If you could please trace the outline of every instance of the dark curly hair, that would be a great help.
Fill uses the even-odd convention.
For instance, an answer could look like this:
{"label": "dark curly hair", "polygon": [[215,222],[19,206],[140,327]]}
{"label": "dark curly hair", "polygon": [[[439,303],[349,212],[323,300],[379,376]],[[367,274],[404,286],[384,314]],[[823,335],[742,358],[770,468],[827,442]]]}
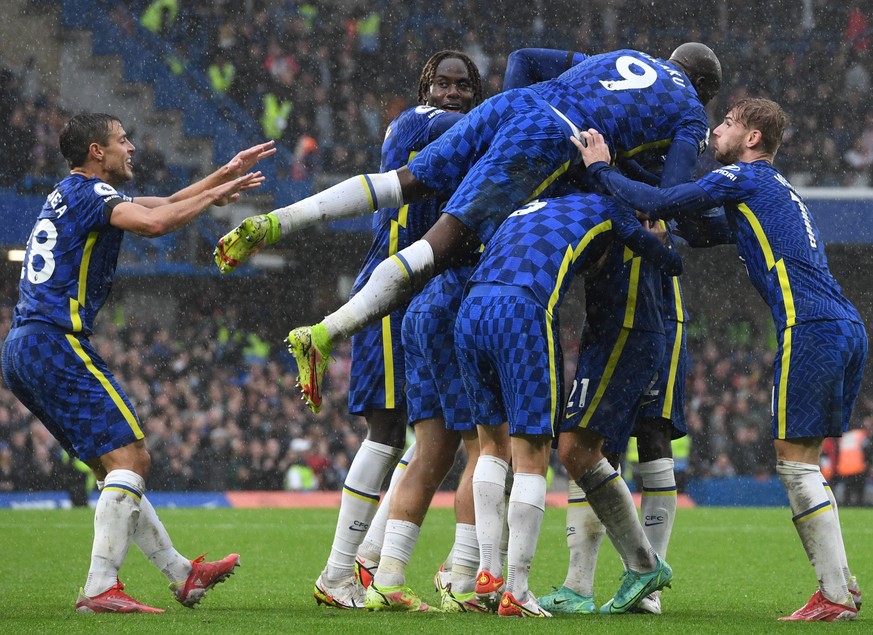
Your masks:
{"label": "dark curly hair", "polygon": [[424,65],[420,78],[418,93],[418,100],[420,104],[426,104],[430,87],[433,82],[439,64],[446,59],[459,59],[466,67],[473,92],[473,98],[472,107],[480,104],[483,100],[483,90],[481,78],[478,68],[469,56],[459,51],[451,50],[442,50],[432,55]]}

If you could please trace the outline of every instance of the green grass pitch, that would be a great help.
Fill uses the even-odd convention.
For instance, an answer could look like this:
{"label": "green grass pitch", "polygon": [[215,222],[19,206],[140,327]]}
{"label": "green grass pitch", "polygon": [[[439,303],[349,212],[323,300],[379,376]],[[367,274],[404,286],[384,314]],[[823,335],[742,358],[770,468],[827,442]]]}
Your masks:
{"label": "green grass pitch", "polygon": [[[129,593],[141,601],[167,609],[164,615],[79,615],[72,610],[76,594],[87,573],[92,531],[92,511],[85,509],[40,511],[0,510],[0,543],[3,552],[0,632],[7,634],[32,633],[142,634],[197,633],[298,633],[383,635],[425,632],[468,634],[472,632],[637,634],[684,633],[785,633],[823,631],[845,633],[873,633],[873,510],[844,508],[840,511],[850,563],[872,602],[853,623],[830,624],[779,623],[775,619],[801,606],[815,589],[815,577],[792,526],[788,509],[751,508],[739,509],[697,508],[679,510],[667,559],[675,571],[673,587],[664,591],[662,616],[562,616],[547,620],[506,619],[483,615],[397,614],[342,611],[316,606],[310,591],[329,553],[337,511],[332,509],[163,509],[158,511],[180,551],[192,559],[206,550],[212,559],[239,551],[242,565],[234,576],[211,591],[200,606],[191,611],[174,602],[163,577],[133,546],[120,575]],[[408,571],[408,582],[426,601],[437,602],[431,578],[454,538],[451,510],[435,509],[429,514]],[[564,509],[548,508],[531,574],[531,589],[542,595],[563,581],[567,560],[564,532]],[[596,578],[597,602],[605,602],[619,585],[620,565],[613,548],[604,542]]]}

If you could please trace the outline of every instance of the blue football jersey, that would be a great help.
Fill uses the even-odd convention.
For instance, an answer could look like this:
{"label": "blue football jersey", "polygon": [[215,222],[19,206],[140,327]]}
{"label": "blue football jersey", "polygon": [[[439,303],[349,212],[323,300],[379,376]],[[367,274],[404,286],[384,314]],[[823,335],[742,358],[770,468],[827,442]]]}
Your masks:
{"label": "blue football jersey", "polygon": [[615,238],[630,242],[639,241],[637,249],[653,254],[672,255],[656,239],[648,234],[632,214],[621,210],[610,197],[589,193],[577,193],[553,199],[535,200],[510,215],[500,226],[486,247],[479,264],[471,277],[470,284],[493,283],[528,288],[543,307],[553,312],[557,310],[573,278],[578,272],[593,269]]}
{"label": "blue football jersey", "polygon": [[111,288],[124,232],[109,225],[110,210],[119,202],[132,200],[101,180],[75,174],[65,177],[47,198],[30,235],[22,268],[18,302],[13,313],[13,328],[34,322],[48,323],[72,333],[91,334],[95,317],[105,302]]}
{"label": "blue football jersey", "polygon": [[621,242],[615,242],[612,247],[601,270],[597,274],[585,277],[586,326],[592,333],[611,338],[619,327],[629,329],[658,333],[664,333],[663,316],[663,301],[661,289],[661,271],[646,261]]}
{"label": "blue football jersey", "polygon": [[[372,225],[373,233],[373,242],[353,286],[352,294],[356,293],[367,281],[373,270],[381,261],[418,240],[436,221],[439,215],[440,199],[429,198],[397,208],[381,208],[374,212]],[[380,171],[384,173],[404,166],[423,148],[445,129],[446,120],[456,121],[461,115],[428,106],[420,105],[404,111],[388,125],[382,146]]]}
{"label": "blue football jersey", "polygon": [[840,286],[829,270],[823,242],[811,213],[793,186],[766,160],[750,163],[739,163],[718,168],[695,182],[715,200],[723,202],[729,223],[736,237],[738,252],[744,263],[752,283],[770,307],[778,331],[805,321],[844,319],[861,322],[858,312],[843,294]]}
{"label": "blue football jersey", "polygon": [[587,57],[554,79],[536,84],[530,88],[582,130],[593,128],[601,132],[609,146],[612,156],[619,160],[659,148],[663,150],[674,141],[685,141],[697,147],[699,155],[705,149],[709,131],[708,117],[702,104],[688,78],[670,63],[639,51],[626,49]]}

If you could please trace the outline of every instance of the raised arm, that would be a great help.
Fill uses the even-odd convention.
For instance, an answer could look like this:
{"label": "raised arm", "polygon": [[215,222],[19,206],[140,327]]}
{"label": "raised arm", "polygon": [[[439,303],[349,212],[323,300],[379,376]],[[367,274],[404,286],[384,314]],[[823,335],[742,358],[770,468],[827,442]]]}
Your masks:
{"label": "raised arm", "polygon": [[587,57],[587,55],[571,51],[536,48],[525,48],[512,51],[508,58],[504,77],[503,90],[527,86],[556,77]]}
{"label": "raised arm", "polygon": [[[224,165],[202,179],[167,197],[147,196],[135,197],[134,202],[144,207],[154,208],[198,196],[206,191],[233,180],[244,175],[260,161],[276,153],[275,141],[271,141],[256,145],[241,151]],[[254,178],[248,179],[243,187],[235,192],[250,190],[261,186],[266,179],[259,171]],[[222,198],[212,203],[221,206],[233,202],[235,198]]]}

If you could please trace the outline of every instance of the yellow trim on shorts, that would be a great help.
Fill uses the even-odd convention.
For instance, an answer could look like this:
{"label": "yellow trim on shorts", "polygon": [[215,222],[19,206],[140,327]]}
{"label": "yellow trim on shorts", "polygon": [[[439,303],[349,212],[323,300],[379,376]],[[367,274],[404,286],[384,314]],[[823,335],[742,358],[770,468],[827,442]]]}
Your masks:
{"label": "yellow trim on shorts", "polygon": [[783,332],[783,350],[781,362],[781,369],[779,385],[778,408],[774,413],[776,417],[777,425],[777,439],[785,439],[787,431],[787,405],[786,401],[788,388],[788,381],[791,351],[792,328],[788,327]]}
{"label": "yellow trim on shorts", "polygon": [[68,334],[65,337],[75,353],[83,360],[87,369],[101,384],[124,417],[137,439],[143,439],[144,435],[133,412],[127,406],[123,399],[105,375],[96,367],[91,359],[85,351],[77,338],[72,335]]}
{"label": "yellow trim on shorts", "polygon": [[635,313],[641,261],[640,257],[635,255],[629,248],[625,247],[624,255],[626,259],[630,253],[631,261],[631,269],[628,290],[628,297],[621,330],[607,362],[606,367],[590,404],[586,410],[578,427],[586,428],[604,395],[606,389],[613,376],[630,333]]}
{"label": "yellow trim on shorts", "polygon": [[396,399],[394,381],[394,371],[393,342],[391,328],[391,314],[383,317],[381,321],[382,335],[383,362],[385,374],[385,381],[384,385],[385,397],[385,409],[392,409],[396,407],[395,401]]}
{"label": "yellow trim on shorts", "polygon": [[672,420],[673,396],[678,373],[679,360],[681,353],[681,345],[684,326],[683,322],[677,322],[676,335],[673,345],[668,373],[668,380],[665,387],[664,406],[661,413],[662,418]]}

